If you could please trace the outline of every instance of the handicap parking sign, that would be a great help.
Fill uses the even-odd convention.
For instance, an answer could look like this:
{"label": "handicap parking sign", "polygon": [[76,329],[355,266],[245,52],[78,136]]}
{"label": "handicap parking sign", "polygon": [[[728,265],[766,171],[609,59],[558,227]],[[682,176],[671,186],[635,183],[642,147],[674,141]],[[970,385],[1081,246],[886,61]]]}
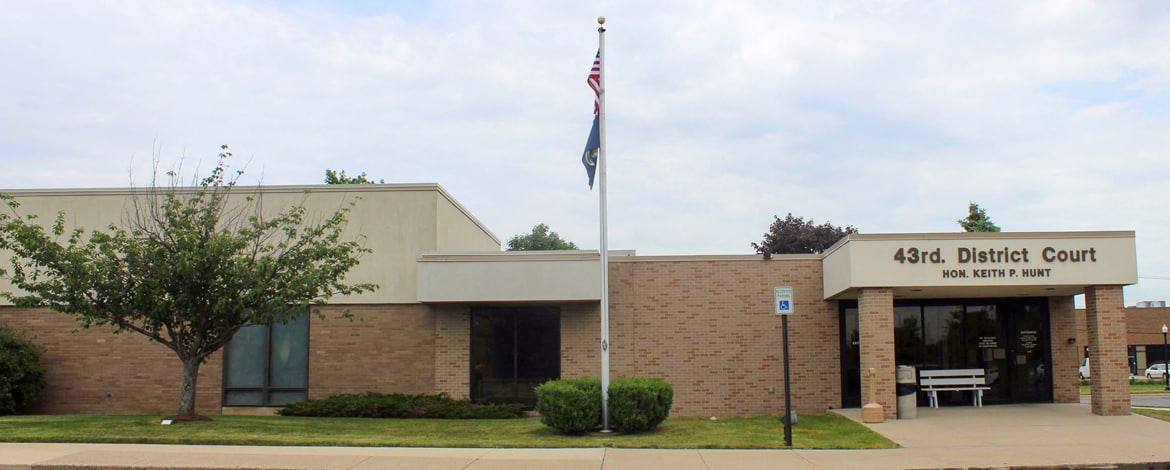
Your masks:
{"label": "handicap parking sign", "polygon": [[793,304],[793,288],[790,286],[778,286],[774,288],[774,298],[775,314],[782,315],[787,315],[792,314],[794,305]]}

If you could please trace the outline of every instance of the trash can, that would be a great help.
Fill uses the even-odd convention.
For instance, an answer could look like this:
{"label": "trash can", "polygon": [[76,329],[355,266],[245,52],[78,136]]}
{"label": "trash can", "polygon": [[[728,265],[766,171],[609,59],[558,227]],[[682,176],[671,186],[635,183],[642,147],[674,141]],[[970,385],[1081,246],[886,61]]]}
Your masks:
{"label": "trash can", "polygon": [[896,370],[897,419],[911,419],[916,417],[917,401],[917,376],[915,367],[911,366],[898,366]]}

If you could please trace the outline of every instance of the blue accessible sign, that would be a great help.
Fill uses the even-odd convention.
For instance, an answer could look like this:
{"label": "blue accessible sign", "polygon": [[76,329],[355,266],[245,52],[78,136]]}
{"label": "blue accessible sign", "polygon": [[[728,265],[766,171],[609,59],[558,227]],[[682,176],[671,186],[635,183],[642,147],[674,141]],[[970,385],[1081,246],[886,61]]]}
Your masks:
{"label": "blue accessible sign", "polygon": [[793,294],[793,288],[790,286],[776,286],[774,289],[774,302],[775,314],[780,315],[788,315],[792,314],[794,309]]}

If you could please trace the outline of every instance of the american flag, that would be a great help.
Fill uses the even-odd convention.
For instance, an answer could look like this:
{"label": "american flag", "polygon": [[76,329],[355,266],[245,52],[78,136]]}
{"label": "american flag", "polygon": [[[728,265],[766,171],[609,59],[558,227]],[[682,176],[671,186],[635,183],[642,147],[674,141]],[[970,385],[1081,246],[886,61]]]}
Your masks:
{"label": "american flag", "polygon": [[595,94],[594,109],[594,114],[598,116],[600,109],[600,83],[601,64],[600,51],[598,51],[587,79],[588,84]]}

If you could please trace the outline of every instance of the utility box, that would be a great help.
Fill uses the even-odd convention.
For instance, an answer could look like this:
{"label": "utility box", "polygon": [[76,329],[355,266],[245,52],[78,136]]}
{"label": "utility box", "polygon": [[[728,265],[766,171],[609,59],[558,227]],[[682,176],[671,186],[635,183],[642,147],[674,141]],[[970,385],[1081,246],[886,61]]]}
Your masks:
{"label": "utility box", "polygon": [[912,366],[898,366],[896,370],[897,419],[912,419],[916,417],[917,409],[917,375],[916,368]]}

